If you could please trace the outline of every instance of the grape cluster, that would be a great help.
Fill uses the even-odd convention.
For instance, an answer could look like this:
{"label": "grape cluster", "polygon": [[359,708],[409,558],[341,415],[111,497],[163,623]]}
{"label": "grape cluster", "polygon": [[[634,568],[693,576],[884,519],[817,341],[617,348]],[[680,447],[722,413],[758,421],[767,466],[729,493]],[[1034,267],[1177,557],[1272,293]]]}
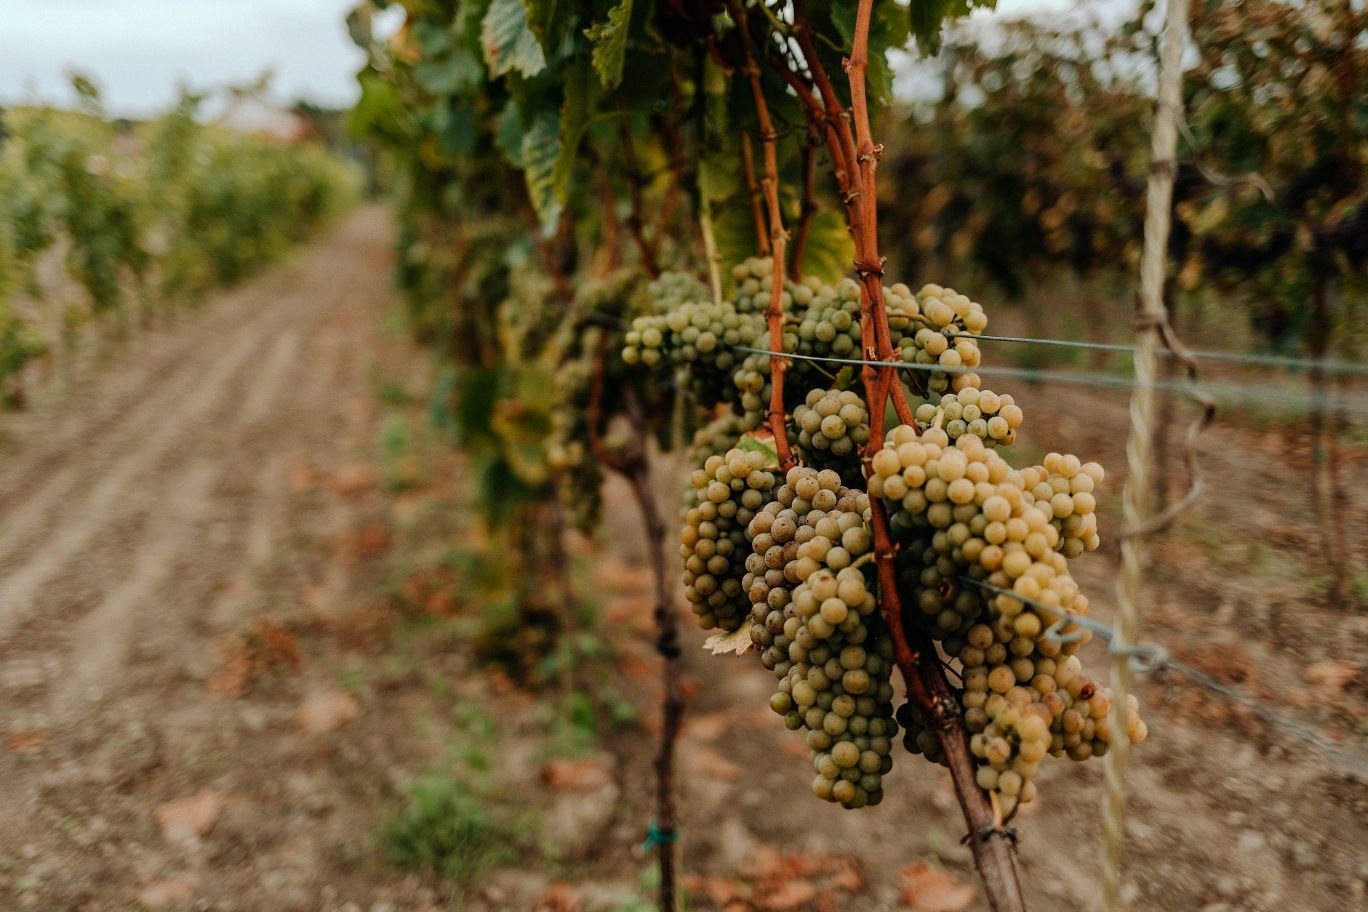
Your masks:
{"label": "grape cluster", "polygon": [[970,386],[932,396],[937,401],[924,403],[917,408],[915,418],[922,428],[941,427],[953,441],[967,434],[980,438],[987,447],[1006,446],[1015,441],[1018,429],[1025,416],[1009,394],[1000,394]]}
{"label": "grape cluster", "polygon": [[954,369],[954,373],[930,371],[924,380],[926,391],[935,393],[981,386],[981,379],[971,370],[980,364],[982,354],[972,336],[981,333],[987,324],[987,318],[981,306],[964,295],[938,285],[928,284],[916,294],[917,310],[912,319],[919,325],[914,333],[896,342],[906,363],[941,366]]}
{"label": "grape cluster", "polygon": [[793,422],[797,430],[797,447],[805,464],[819,468],[831,468],[842,474],[843,481],[855,484],[861,475],[859,458],[860,450],[869,440],[869,413],[861,397],[853,391],[813,389],[807,395],[805,401],[793,410]]}
{"label": "grape cluster", "polygon": [[1026,468],[1021,471],[1024,486],[1036,502],[1049,504],[1052,523],[1061,535],[1060,550],[1068,558],[1073,558],[1086,551],[1094,551],[1101,545],[1097,529],[1095,486],[1104,479],[1104,469],[1096,462],[1082,463],[1076,456],[1051,453],[1044,458],[1044,465]]}
{"label": "grape cluster", "polygon": [[681,271],[665,271],[646,285],[646,294],[649,302],[648,311],[657,314],[666,314],[686,303],[712,300],[712,296],[707,286],[692,273]]}
{"label": "grape cluster", "polygon": [[867,566],[873,540],[866,524],[869,498],[862,492],[844,487],[835,472],[795,466],[747,530],[752,543],[744,584],[752,604],[752,640],[761,651],[762,663],[773,671],[780,682],[770,704],[792,730],[805,729],[816,775],[814,794],[852,809],[882,801],[882,777],[892,767],[891,751],[898,724],[893,720],[892,645],[885,631]]}
{"label": "grape cluster", "polygon": [[[694,400],[706,408],[726,403],[733,411],[695,434],[694,463],[681,541],[686,592],[703,626],[745,632],[778,682],[770,704],[790,729],[804,731],[816,774],[814,794],[851,808],[879,802],[898,729],[908,749],[944,763],[940,732],[910,703],[892,712],[892,644],[880,612],[868,511],[871,496],[884,501],[897,551],[896,574],[910,620],[956,664],[961,679],[954,688],[970,738],[978,783],[1006,815],[1034,797],[1037,768],[1047,754],[1081,759],[1105,753],[1118,737],[1139,742],[1147,732],[1131,700],[1124,731],[1114,731],[1108,713],[1112,696],[1084,674],[1076,654],[1090,634],[1073,620],[1088,613],[1089,603],[1068,571],[1067,560],[1098,546],[1095,487],[1104,477],[1100,466],[1053,452],[1040,465],[1016,470],[1000,455],[1015,440],[1024,415],[1011,396],[982,389],[978,340],[988,321],[981,306],[951,289],[929,284],[916,293],[898,282],[883,289],[892,341],[903,361],[930,368],[899,375],[928,398],[917,410],[915,425],[894,427],[871,462],[867,493],[858,489],[871,415],[857,391],[843,391],[850,369],[793,358],[788,367],[784,406],[791,411],[790,439],[803,464],[778,479],[758,455],[729,448],[743,432],[762,423],[770,404],[771,356],[736,348],[770,349],[766,312],[773,288],[772,261],[753,257],[732,270],[735,292],[725,304],[710,303],[692,278],[671,277],[649,287],[659,312],[633,322],[622,355],[627,363],[668,364],[687,377]],[[786,354],[835,359],[861,357],[860,285],[850,278],[831,284],[784,279],[782,349]]]}
{"label": "grape cluster", "polygon": [[693,398],[705,408],[730,400],[734,390],[732,376],[739,359],[733,348],[738,345],[757,347],[757,340],[763,343],[766,330],[763,318],[751,313],[740,313],[729,303],[686,302],[664,314],[647,315],[636,318],[626,334],[621,356],[628,365],[642,364],[652,368],[662,363],[675,367],[688,384]]}
{"label": "grape cluster", "polygon": [[588,444],[587,402],[593,364],[585,357],[565,359],[557,368],[555,385],[556,407],[551,410],[551,429],[547,451],[547,467],[565,480],[561,487],[573,527],[587,533],[598,524],[601,506],[600,491],[603,479],[602,467],[590,451]]}
{"label": "grape cluster", "polygon": [[748,525],[767,500],[775,481],[774,474],[763,469],[765,459],[760,453],[731,449],[724,455],[711,455],[690,477],[692,503],[685,512],[680,551],[684,564],[685,594],[704,629],[719,627],[732,632],[742,626],[750,610],[750,605],[742,586],[745,570],[745,557],[749,552]]}
{"label": "grape cluster", "polygon": [[[964,668],[961,700],[979,769],[979,785],[996,793],[1005,814],[1035,794],[1031,781],[1045,752],[1064,752],[1079,759],[1104,752],[1113,734],[1107,725],[1084,725],[1096,708],[1082,709],[1079,701],[1110,699],[1081,677],[1075,654],[1089,633],[1065,622],[1068,616],[1087,614],[1087,600],[1067,571],[1062,526],[1073,513],[1072,495],[1060,495],[1045,477],[1046,467],[1017,472],[976,436],[965,434],[952,444],[944,429],[932,428],[919,438],[909,426],[892,429],[883,448],[873,459],[869,493],[889,501],[891,527],[905,540],[901,577],[927,626]],[[1080,493],[1087,507],[1098,467],[1086,471],[1076,458],[1051,454],[1048,460],[1065,482],[1081,476]],[[914,712],[904,718],[908,748],[932,754],[929,734]],[[1133,711],[1125,736],[1135,741],[1144,736],[1143,724]],[[980,580],[1009,594],[991,594],[963,580]],[[1057,621],[1066,640],[1046,634]]]}

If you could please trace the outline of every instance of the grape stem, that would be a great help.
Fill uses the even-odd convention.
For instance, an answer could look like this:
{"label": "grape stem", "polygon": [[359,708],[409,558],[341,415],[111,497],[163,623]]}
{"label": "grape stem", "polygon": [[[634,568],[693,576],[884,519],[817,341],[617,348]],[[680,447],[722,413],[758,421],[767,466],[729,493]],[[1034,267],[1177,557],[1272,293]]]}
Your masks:
{"label": "grape stem", "polygon": [[[895,550],[881,500],[871,497],[871,514],[878,564],[882,608],[894,643],[895,658],[912,698],[937,733],[972,840],[971,849],[993,912],[1024,912],[1026,907],[1016,869],[1014,847],[978,782],[959,703],[950,686],[934,643],[926,632],[913,628],[911,640],[905,625],[894,565]],[[853,156],[847,146],[846,160],[857,165],[858,183],[847,190],[859,219],[852,225],[856,248],[856,272],[862,286],[861,325],[866,361],[892,361],[891,336],[882,290],[883,260],[878,251],[876,173],[882,147],[873,142],[867,100],[866,77],[873,0],[859,0],[851,55],[844,63],[850,86],[852,120],[858,145]],[[883,446],[885,409],[891,387],[903,392],[892,367],[864,366],[862,373],[870,409],[871,433],[865,460],[866,478],[872,473],[872,459]],[[800,26],[799,41],[827,105],[828,121],[838,108],[809,35],[804,48]],[[915,428],[910,415],[905,419],[899,410],[899,419]],[[795,20],[805,25],[799,10]]]}
{"label": "grape stem", "polygon": [[[745,70],[752,93],[762,142],[764,173],[761,184],[768,209],[769,250],[772,261],[772,284],[770,302],[766,312],[771,351],[782,353],[784,314],[783,299],[788,235],[783,225],[779,193],[779,176],[776,135],[766,102],[759,69],[752,50],[750,32],[740,0],[731,0],[729,8],[739,31],[745,58]],[[771,395],[767,418],[774,440],[781,470],[786,472],[798,463],[788,442],[784,401],[784,378],[790,361],[781,355],[770,355]]]}
{"label": "grape stem", "polygon": [[752,211],[752,218],[757,237],[757,250],[761,256],[770,256],[770,241],[765,225],[765,218],[761,192],[754,168],[754,157],[753,144],[748,131],[743,129],[740,136],[743,171]]}

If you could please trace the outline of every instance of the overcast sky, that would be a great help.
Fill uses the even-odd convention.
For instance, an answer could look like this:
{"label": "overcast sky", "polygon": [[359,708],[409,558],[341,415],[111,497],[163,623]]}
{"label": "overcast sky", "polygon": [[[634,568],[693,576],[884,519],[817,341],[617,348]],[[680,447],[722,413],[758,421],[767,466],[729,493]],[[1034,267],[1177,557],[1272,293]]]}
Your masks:
{"label": "overcast sky", "polygon": [[[363,60],[347,36],[343,19],[356,0],[0,0],[0,102],[46,101],[65,104],[71,102],[65,73],[74,67],[91,74],[104,91],[107,108],[118,115],[137,116],[161,110],[174,99],[178,81],[203,89],[248,82],[269,67],[276,71],[276,95],[284,100],[306,98],[329,105],[347,105],[355,99],[354,75]],[[1018,15],[1027,10],[1074,8],[1080,0],[999,0],[997,15]],[[1106,6],[1112,0],[1092,0]]]}

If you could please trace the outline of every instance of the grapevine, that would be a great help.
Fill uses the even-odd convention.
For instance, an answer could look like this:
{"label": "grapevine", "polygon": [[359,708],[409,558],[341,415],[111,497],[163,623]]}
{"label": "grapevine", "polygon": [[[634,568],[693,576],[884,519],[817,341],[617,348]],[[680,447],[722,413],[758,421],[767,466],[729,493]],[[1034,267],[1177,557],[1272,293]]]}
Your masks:
{"label": "grapevine", "polygon": [[[548,11],[511,0],[494,0],[476,30],[466,12],[409,14],[425,26],[381,43],[357,28],[372,63],[361,78],[375,132],[388,136],[413,176],[405,203],[426,218],[433,248],[455,237],[463,332],[451,333],[452,353],[499,377],[527,375],[531,362],[554,370],[542,484],[524,496],[561,498],[583,530],[599,522],[598,483],[610,470],[628,478],[644,519],[657,585],[655,616],[666,696],[657,763],[656,825],[662,908],[674,908],[673,737],[682,708],[675,676],[679,656],[651,480],[653,453],[690,441],[672,575],[714,651],[752,654],[775,677],[769,707],[808,749],[815,797],[854,811],[881,802],[901,745],[949,767],[992,907],[1024,909],[1007,822],[1037,794],[1037,771],[1049,755],[1083,760],[1146,734],[1134,705],[1114,725],[1108,693],[1089,678],[1075,654],[1088,634],[1071,620],[1089,610],[1067,562],[1099,547],[1095,489],[1104,476],[1096,464],[1053,452],[1037,467],[1006,460],[1026,416],[1010,393],[985,389],[979,374],[988,309],[948,285],[887,278],[879,246],[879,145],[871,129],[872,112],[887,101],[888,51],[911,38],[932,46],[940,33],[939,6],[876,8],[872,0],[769,6],[739,0],[699,5],[592,4]],[[426,128],[408,112],[414,103],[475,111],[466,154],[408,147],[402,137]],[[503,303],[495,325],[541,326],[531,346],[470,345],[490,297]],[[519,255],[516,225],[477,226],[446,201],[466,198],[521,215],[532,244]],[[481,60],[485,77],[433,80],[424,65],[467,56]],[[521,273],[547,273],[541,287]],[[386,107],[396,94],[417,100]]]}

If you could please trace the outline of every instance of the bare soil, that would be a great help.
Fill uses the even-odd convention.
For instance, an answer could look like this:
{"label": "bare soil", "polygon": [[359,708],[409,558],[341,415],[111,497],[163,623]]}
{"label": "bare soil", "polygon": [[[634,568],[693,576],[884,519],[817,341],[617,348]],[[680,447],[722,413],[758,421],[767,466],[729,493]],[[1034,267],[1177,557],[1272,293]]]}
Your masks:
{"label": "bare soil", "polygon": [[[462,462],[431,428],[423,405],[437,380],[427,358],[403,338],[389,286],[391,230],[385,211],[367,207],[294,257],[167,328],[136,338],[64,400],[0,419],[0,910],[505,910],[649,909],[649,857],[640,848],[649,825],[656,677],[639,522],[621,485],[612,484],[600,542],[577,544],[581,592],[597,623],[580,631],[581,678],[598,724],[567,722],[567,700],[476,659],[471,643],[485,606],[448,558],[482,541],[467,513]],[[693,910],[982,909],[947,774],[917,758],[899,758],[881,807],[849,813],[811,798],[806,750],[766,707],[772,681],[752,657],[711,658],[696,631],[687,635],[688,721],[681,747],[682,861]],[[1223,700],[1166,675],[1140,682],[1152,736],[1133,753],[1127,822],[1127,896],[1141,910],[1346,910],[1368,904],[1368,761],[1333,756]],[[1223,421],[1201,447],[1210,490],[1204,504],[1154,544],[1143,634],[1346,748],[1368,758],[1368,622],[1362,606],[1326,604],[1299,427],[1257,427]],[[1035,910],[1093,909],[1098,896],[1102,762],[1050,761],[1041,773],[1041,798],[1017,819],[1023,880]],[[469,885],[387,864],[380,830],[403,806],[406,783],[432,773],[469,785],[501,824],[509,854]],[[1028,385],[1014,390],[1029,419],[1017,462],[1058,441],[1113,470],[1101,503],[1105,529],[1115,527],[1126,420],[1124,396]],[[1348,448],[1349,535],[1358,567],[1368,566],[1368,453]],[[1075,564],[1100,617],[1109,617],[1117,555],[1112,546]],[[656,466],[663,505],[677,504],[675,463]],[[1085,659],[1101,678],[1107,656],[1091,645]]]}

